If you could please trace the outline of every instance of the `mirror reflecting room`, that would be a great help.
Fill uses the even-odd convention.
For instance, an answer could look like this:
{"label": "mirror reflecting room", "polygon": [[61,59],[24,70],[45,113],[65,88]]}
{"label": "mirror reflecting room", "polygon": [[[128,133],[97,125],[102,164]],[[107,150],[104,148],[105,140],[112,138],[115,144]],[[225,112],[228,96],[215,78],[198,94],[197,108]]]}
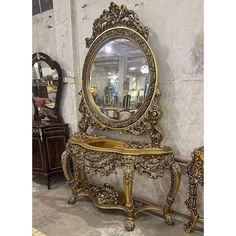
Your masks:
{"label": "mirror reflecting room", "polygon": [[112,40],[104,45],[98,52],[93,62],[90,76],[90,92],[99,111],[109,118],[116,120],[125,120],[135,114],[143,102],[148,93],[150,75],[146,58],[138,45],[127,39],[120,38]]}
{"label": "mirror reflecting room", "polygon": [[46,62],[42,61],[38,61],[36,62],[35,62],[32,68],[32,79],[33,95],[35,103],[35,104],[39,109],[44,106],[48,108],[53,108],[55,107],[55,103],[57,91],[58,81],[58,74],[56,69],[52,70],[48,64]]}

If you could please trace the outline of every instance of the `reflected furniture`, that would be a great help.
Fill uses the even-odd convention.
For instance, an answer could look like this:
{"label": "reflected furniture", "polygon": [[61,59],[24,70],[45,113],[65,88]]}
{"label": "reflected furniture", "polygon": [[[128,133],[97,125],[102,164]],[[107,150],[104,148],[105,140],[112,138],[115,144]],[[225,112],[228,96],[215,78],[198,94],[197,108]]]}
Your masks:
{"label": "reflected furniture", "polygon": [[[173,224],[174,220],[170,214],[170,210],[178,190],[181,176],[179,167],[175,160],[172,148],[161,145],[163,135],[159,123],[161,112],[158,100],[159,94],[157,64],[153,53],[147,41],[149,33],[148,27],[142,26],[135,12],[127,9],[124,5],[120,7],[112,2],[108,11],[104,10],[100,17],[93,22],[93,33],[91,37],[85,39],[88,49],[83,68],[81,98],[79,109],[81,116],[78,126],[79,131],[71,136],[62,155],[62,164],[67,183],[71,188],[72,193],[68,200],[68,204],[75,204],[80,197],[89,197],[95,206],[104,209],[118,209],[124,211],[127,215],[125,226],[126,230],[131,231],[135,228],[134,220],[137,214],[146,210],[154,210],[162,213],[167,224]],[[163,207],[137,198],[133,194],[133,187],[135,187],[134,178],[135,173],[155,179],[163,176],[166,170],[169,170],[171,179],[170,188],[166,195],[166,201]],[[88,176],[108,176],[112,174],[116,174],[118,169],[123,169],[123,192],[118,192],[112,184],[94,182],[89,180]],[[122,133],[121,137],[129,134],[131,138],[128,142],[120,140],[114,140],[104,136],[96,136],[96,130],[115,131]],[[146,133],[149,133],[150,141],[144,142],[136,141],[135,137]],[[128,103],[129,109],[123,106],[123,100],[128,94],[133,100]],[[105,98],[106,92],[108,87],[110,95]],[[140,93],[143,99],[137,99]],[[124,115],[124,111],[130,115]]]}
{"label": "reflected furniture", "polygon": [[192,232],[195,226],[198,221],[202,223],[203,223],[203,218],[199,216],[197,208],[198,190],[198,185],[204,186],[204,148],[203,146],[193,150],[192,155],[192,160],[188,163],[187,168],[187,173],[189,180],[189,186],[188,197],[185,203],[187,207],[190,212],[189,220],[185,223],[184,227],[185,231],[189,233]]}
{"label": "reflected furniture", "polygon": [[34,112],[33,116],[32,135],[32,171],[33,176],[40,175],[47,177],[47,185],[49,190],[50,187],[51,176],[62,172],[60,157],[64,150],[69,135],[68,132],[68,124],[65,124],[62,119],[59,112],[60,99],[62,87],[62,72],[60,66],[57,62],[52,60],[49,56],[40,52],[33,54],[32,60],[32,81],[33,103]]}

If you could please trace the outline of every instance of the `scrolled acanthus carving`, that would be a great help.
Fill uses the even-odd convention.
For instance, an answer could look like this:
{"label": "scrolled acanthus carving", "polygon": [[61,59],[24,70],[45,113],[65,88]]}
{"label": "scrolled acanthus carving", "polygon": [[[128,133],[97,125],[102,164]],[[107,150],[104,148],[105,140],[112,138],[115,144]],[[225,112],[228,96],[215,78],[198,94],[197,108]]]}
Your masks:
{"label": "scrolled acanthus carving", "polygon": [[109,11],[105,10],[103,12],[100,16],[100,17],[95,20],[93,24],[93,33],[91,38],[86,38],[86,47],[89,48],[96,38],[99,35],[106,30],[113,27],[120,26],[126,26],[133,29],[142,35],[146,40],[148,39],[149,31],[148,27],[144,26],[141,25],[139,19],[137,15],[134,11],[130,10],[129,11],[125,5],[121,5],[121,7],[120,7],[113,2],[111,2],[109,9]]}
{"label": "scrolled acanthus carving", "polygon": [[76,145],[70,144],[68,143],[67,149],[73,156],[74,154],[74,161],[76,166],[78,166],[83,169],[89,175],[95,175],[99,174],[101,176],[107,176],[113,173],[117,174],[115,169],[116,167],[121,165],[121,155],[117,154],[118,153],[106,152],[102,152],[90,150],[87,149],[75,144]]}
{"label": "scrolled acanthus carving", "polygon": [[142,156],[136,159],[134,165],[139,174],[146,174],[150,177],[156,179],[163,176],[165,170],[170,168],[171,165],[175,162],[173,153],[165,156],[161,155],[160,156],[156,155],[148,155]]}

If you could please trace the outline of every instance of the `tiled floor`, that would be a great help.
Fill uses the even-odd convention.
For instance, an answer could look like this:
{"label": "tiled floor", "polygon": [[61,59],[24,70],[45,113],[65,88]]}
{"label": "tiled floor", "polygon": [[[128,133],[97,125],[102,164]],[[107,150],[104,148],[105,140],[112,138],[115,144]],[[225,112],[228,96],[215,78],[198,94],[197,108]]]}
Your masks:
{"label": "tiled floor", "polygon": [[139,215],[135,222],[136,224],[135,230],[131,232],[127,232],[124,228],[124,222],[126,217],[121,211],[100,210],[94,207],[91,202],[84,199],[73,205],[68,205],[66,200],[70,193],[70,188],[65,183],[64,178],[60,177],[53,179],[50,191],[48,190],[43,179],[38,178],[34,179],[33,184],[33,227],[39,230],[48,236],[127,236],[152,236],[156,235],[165,236],[203,236],[203,231],[195,231],[190,234],[185,233],[183,229],[183,224],[186,219],[175,215],[175,226],[170,226],[166,225],[164,219],[156,215],[143,213]]}

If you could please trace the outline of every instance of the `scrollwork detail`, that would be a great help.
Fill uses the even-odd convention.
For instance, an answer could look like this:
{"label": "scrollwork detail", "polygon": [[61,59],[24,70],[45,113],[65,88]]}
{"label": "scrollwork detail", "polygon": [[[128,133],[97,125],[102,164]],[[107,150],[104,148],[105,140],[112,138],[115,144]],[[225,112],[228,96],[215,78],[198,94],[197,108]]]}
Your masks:
{"label": "scrollwork detail", "polygon": [[172,164],[174,161],[173,153],[168,155],[148,155],[142,156],[136,159],[134,164],[135,168],[135,170],[137,170],[139,174],[146,174],[150,177],[154,179],[157,179],[158,177],[162,177],[166,169],[169,169]]}
{"label": "scrollwork detail", "polygon": [[137,15],[134,11],[130,10],[129,11],[125,5],[121,5],[121,7],[120,7],[113,2],[111,2],[110,6],[108,11],[104,10],[100,17],[95,20],[93,24],[93,33],[91,37],[85,39],[86,43],[86,47],[90,47],[90,46],[94,41],[98,35],[99,35],[106,30],[113,27],[120,26],[126,26],[133,29],[143,36],[146,40],[148,39],[149,31],[148,27],[144,26],[142,26]]}
{"label": "scrollwork detail", "polygon": [[91,184],[87,184],[84,190],[86,193],[87,191],[89,195],[96,198],[98,202],[99,205],[111,205],[109,204],[117,205],[118,199],[118,194],[114,189],[114,187],[108,184],[104,184],[103,186],[96,186]]}

